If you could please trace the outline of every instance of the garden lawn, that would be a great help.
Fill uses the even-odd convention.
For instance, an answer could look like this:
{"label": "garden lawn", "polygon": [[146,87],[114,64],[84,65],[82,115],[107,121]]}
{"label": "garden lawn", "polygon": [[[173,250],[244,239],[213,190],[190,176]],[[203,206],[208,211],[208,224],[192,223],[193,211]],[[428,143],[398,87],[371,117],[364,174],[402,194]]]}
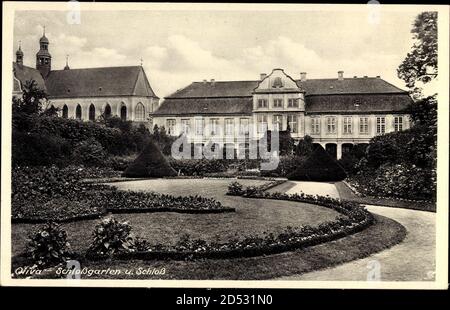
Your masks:
{"label": "garden lawn", "polygon": [[[175,244],[183,234],[188,234],[194,238],[200,238],[210,241],[224,242],[235,238],[240,239],[248,235],[259,235],[268,230],[276,234],[284,230],[287,226],[318,225],[323,222],[334,220],[339,214],[333,210],[315,205],[296,202],[245,198],[225,195],[228,185],[234,180],[228,179],[152,179],[139,181],[117,182],[110,184],[122,190],[154,191],[159,193],[175,195],[199,195],[218,200],[225,206],[236,208],[236,212],[217,214],[184,214],[172,212],[141,213],[135,214],[114,214],[115,218],[122,221],[127,220],[131,224],[133,233],[146,239],[152,244],[160,243],[165,244]],[[78,222],[66,223],[61,226],[66,230],[73,250],[79,253],[84,253],[89,245],[94,227],[100,220],[87,220]],[[13,256],[22,253],[25,249],[28,234],[37,229],[40,225],[30,224],[13,224],[12,231]],[[245,186],[261,185],[268,181],[242,179],[238,181]]]}
{"label": "garden lawn", "polygon": [[[200,280],[204,279],[245,280],[264,280],[293,275],[297,275],[334,266],[368,256],[397,244],[405,238],[406,232],[405,228],[394,220],[381,216],[375,215],[376,223],[362,231],[337,240],[295,251],[272,255],[257,257],[219,260],[207,259],[188,261],[166,261],[158,260],[150,261],[134,260],[96,261],[81,261],[81,268],[85,267],[91,270],[105,270],[109,268],[120,271],[121,275],[115,276],[111,275],[107,276],[103,275],[83,276],[83,279],[159,279]],[[165,267],[165,275],[138,275],[139,270],[153,270],[153,268],[160,269]],[[132,271],[127,276],[124,271]],[[51,277],[51,273],[47,273],[45,277]]]}

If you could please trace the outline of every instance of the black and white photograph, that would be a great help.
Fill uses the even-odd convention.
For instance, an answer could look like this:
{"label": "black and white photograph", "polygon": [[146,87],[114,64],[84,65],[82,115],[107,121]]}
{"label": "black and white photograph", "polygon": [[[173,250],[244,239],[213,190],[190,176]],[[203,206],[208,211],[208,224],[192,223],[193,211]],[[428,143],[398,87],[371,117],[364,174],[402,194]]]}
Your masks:
{"label": "black and white photograph", "polygon": [[[361,5],[264,4],[84,3],[72,2],[3,3],[1,270],[2,285],[191,287],[378,288],[446,289],[448,284],[448,258],[449,6],[425,5],[407,6],[385,5],[373,0]],[[268,296],[260,296],[252,304],[270,303]]]}

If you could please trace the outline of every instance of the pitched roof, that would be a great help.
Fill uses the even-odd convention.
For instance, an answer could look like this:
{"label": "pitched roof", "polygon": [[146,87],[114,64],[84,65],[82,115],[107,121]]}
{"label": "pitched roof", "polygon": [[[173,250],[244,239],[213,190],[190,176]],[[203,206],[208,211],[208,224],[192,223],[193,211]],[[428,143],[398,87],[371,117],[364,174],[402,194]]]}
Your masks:
{"label": "pitched roof", "polygon": [[412,101],[411,97],[406,93],[399,93],[395,94],[354,94],[332,95],[320,95],[310,96],[306,98],[306,105],[305,109],[306,113],[324,113],[328,112],[333,113],[344,113],[385,112],[397,112],[404,111],[405,109]]}
{"label": "pitched roof", "polygon": [[217,97],[248,97],[252,95],[253,89],[257,87],[259,81],[219,81],[215,82],[195,82],[165,98],[201,98],[210,97],[208,98]]}
{"label": "pitched roof", "polygon": [[[346,78],[342,80],[335,79],[311,79],[304,81],[296,80],[297,85],[304,90],[306,96],[312,95],[335,94],[346,94],[383,93],[405,93],[405,91],[398,88],[380,78],[364,77],[360,78]],[[254,90],[258,85],[260,81],[226,81],[204,82],[195,82],[165,98],[186,98],[241,97],[251,96]]]}
{"label": "pitched roof", "polygon": [[[311,79],[304,81],[296,80],[297,85],[305,91],[305,109],[307,113],[322,112],[368,112],[403,111],[412,100],[407,92],[379,78],[361,77],[363,78],[346,78],[342,80],[334,79]],[[217,81],[215,82],[195,82],[167,97],[165,99],[154,115],[177,115],[200,114],[248,114],[252,112],[252,93],[261,81]]]}
{"label": "pitched roof", "polygon": [[88,68],[84,69],[52,70],[46,80],[46,85],[50,98],[91,97],[118,96],[133,96],[156,97],[141,66],[126,66],[120,67]]}
{"label": "pitched roof", "polygon": [[15,62],[13,62],[13,72],[15,77],[20,81],[21,85],[24,85],[26,81],[33,80],[37,83],[37,86],[41,89],[46,90],[46,86],[43,78],[38,70],[34,68],[23,65],[18,64]]}
{"label": "pitched roof", "polygon": [[159,109],[154,112],[153,115],[181,115],[204,114],[252,114],[252,104],[253,100],[252,97],[235,97],[229,98],[189,98],[183,99],[169,98],[164,100]]}

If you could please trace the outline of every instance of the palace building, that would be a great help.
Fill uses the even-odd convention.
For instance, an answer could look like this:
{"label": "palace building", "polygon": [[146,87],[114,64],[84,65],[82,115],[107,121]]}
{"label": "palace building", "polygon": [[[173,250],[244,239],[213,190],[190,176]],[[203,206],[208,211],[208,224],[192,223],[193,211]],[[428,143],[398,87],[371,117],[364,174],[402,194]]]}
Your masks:
{"label": "palace building", "polygon": [[39,88],[43,89],[47,92],[49,104],[59,109],[61,116],[67,118],[74,118],[82,120],[96,120],[100,115],[111,116],[119,116],[125,120],[129,120],[151,126],[151,114],[158,107],[159,99],[152,89],[142,66],[111,67],[97,68],[71,69],[66,61],[66,66],[61,70],[52,70],[51,63],[52,59],[49,49],[49,41],[44,32],[39,41],[40,48],[36,55],[36,68],[28,67],[23,64],[24,54],[20,46],[16,53],[16,60],[13,64],[13,96],[20,96],[23,87],[27,81],[34,80]]}
{"label": "palace building", "polygon": [[224,144],[230,144],[239,151],[248,147],[241,137],[247,135],[259,140],[266,130],[290,130],[292,137],[297,140],[302,139],[306,134],[312,137],[314,143],[320,144],[331,154],[339,159],[356,144],[368,143],[371,138],[377,135],[409,128],[411,120],[404,110],[412,100],[407,92],[392,85],[379,77],[359,77],[345,78],[343,72],[339,71],[336,78],[320,79],[308,79],[306,73],[301,73],[298,80],[288,75],[281,69],[273,69],[269,75],[261,74],[259,80],[249,81],[211,81],[195,82],[167,97],[153,114],[153,123],[164,127],[168,133],[175,136],[184,133],[192,144],[206,144],[213,136],[215,141],[224,141],[220,147],[231,147]]}

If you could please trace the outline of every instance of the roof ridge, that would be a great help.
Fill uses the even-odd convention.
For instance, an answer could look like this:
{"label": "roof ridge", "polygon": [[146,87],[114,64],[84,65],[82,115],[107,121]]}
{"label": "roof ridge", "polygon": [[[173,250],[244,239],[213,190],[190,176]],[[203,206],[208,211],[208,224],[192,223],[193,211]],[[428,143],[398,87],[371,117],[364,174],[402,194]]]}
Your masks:
{"label": "roof ridge", "polygon": [[87,70],[104,69],[121,68],[140,68],[140,66],[138,65],[134,66],[117,66],[99,67],[81,68],[75,68],[67,70],[61,69],[56,70],[52,70],[49,72],[64,71],[68,71],[83,70]]}

